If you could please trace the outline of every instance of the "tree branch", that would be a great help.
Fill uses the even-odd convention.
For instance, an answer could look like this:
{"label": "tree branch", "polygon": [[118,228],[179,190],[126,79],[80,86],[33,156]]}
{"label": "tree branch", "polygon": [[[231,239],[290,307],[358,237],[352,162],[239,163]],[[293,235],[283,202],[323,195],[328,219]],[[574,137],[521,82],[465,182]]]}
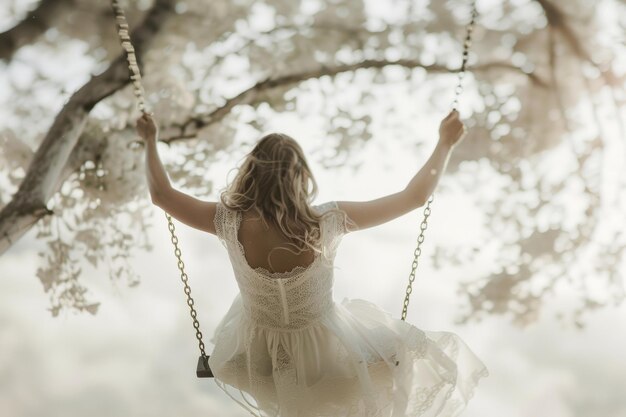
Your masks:
{"label": "tree branch", "polygon": [[[56,117],[52,125],[32,159],[24,179],[12,199],[0,212],[0,255],[4,252],[35,223],[44,216],[53,212],[46,207],[47,202],[63,183],[62,173],[70,155],[84,128],[90,111],[98,102],[117,91],[130,82],[129,73],[124,54],[121,54],[103,73],[92,78],[76,92],[72,96]],[[159,31],[167,17],[172,14],[173,0],[157,0],[132,36],[138,60],[144,55],[154,37]]]}
{"label": "tree branch", "polygon": [[23,20],[7,31],[0,33],[0,59],[9,61],[17,50],[21,47],[32,42],[38,37],[52,26],[52,22],[58,14],[67,9],[75,0],[41,0],[37,7],[29,12]]}
{"label": "tree branch", "polygon": [[[300,83],[309,79],[325,76],[335,76],[341,73],[354,71],[361,69],[373,68],[380,69],[387,66],[396,65],[411,69],[421,67],[432,73],[444,73],[455,72],[446,67],[439,65],[423,65],[419,61],[407,59],[395,60],[397,61],[383,60],[365,60],[357,63],[332,66],[323,65],[317,69],[268,79],[261,81],[234,97],[227,100],[226,103],[204,116],[194,116],[182,124],[163,128],[160,141],[169,144],[178,140],[194,138],[201,129],[222,120],[235,106],[245,104],[252,104],[259,94],[272,89]],[[528,77],[534,83],[544,88],[548,86],[538,77],[534,74],[524,72],[519,68],[505,62],[495,62],[475,66],[469,70],[476,72],[497,69],[513,70],[519,72]]]}
{"label": "tree branch", "polygon": [[544,11],[549,26],[560,32],[566,41],[578,57],[595,65],[589,56],[589,55],[565,18],[562,11],[548,0],[536,0]]}

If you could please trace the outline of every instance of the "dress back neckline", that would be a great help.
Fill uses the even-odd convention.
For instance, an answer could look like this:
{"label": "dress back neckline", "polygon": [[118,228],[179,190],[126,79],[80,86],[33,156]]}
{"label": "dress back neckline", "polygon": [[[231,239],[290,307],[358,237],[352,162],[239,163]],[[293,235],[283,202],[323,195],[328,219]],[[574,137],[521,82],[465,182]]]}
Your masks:
{"label": "dress back neckline", "polygon": [[[233,236],[239,255],[242,259],[242,263],[250,270],[263,277],[275,280],[286,279],[295,276],[301,275],[313,268],[317,264],[321,258],[321,254],[319,252],[315,254],[313,261],[306,266],[298,265],[287,271],[270,271],[263,267],[253,267],[249,264],[245,255],[245,250],[238,238],[239,230],[243,216],[241,211],[236,211],[235,220],[236,218]],[[322,237],[323,229],[321,219],[320,222],[320,240]]]}

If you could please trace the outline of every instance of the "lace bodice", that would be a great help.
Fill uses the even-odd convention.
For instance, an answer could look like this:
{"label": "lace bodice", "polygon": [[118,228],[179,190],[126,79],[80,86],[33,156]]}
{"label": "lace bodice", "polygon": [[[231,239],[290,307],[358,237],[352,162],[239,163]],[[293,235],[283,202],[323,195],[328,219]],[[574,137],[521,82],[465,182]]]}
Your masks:
{"label": "lace bodice", "polygon": [[252,268],[247,262],[244,249],[237,237],[242,217],[242,213],[226,208],[221,202],[217,202],[217,209],[214,222],[217,236],[228,252],[241,295],[245,313],[248,319],[263,327],[285,330],[297,330],[313,324],[323,315],[331,311],[333,304],[332,292],[334,280],[333,271],[333,263],[337,248],[342,237],[346,230],[345,213],[339,209],[335,200],[319,205],[313,206],[314,210],[323,215],[320,221],[322,248],[322,254],[316,254],[315,259],[307,266],[298,266],[287,272],[271,272],[262,267]]}

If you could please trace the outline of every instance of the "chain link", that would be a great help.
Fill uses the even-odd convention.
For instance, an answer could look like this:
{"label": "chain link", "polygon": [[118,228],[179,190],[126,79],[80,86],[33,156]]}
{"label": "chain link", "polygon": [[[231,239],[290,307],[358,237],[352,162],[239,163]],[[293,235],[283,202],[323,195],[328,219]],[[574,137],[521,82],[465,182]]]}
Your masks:
{"label": "chain link", "polygon": [[470,21],[467,26],[466,31],[466,35],[463,46],[462,64],[458,74],[458,82],[455,88],[455,96],[452,105],[452,109],[456,110],[458,106],[458,99],[460,95],[463,91],[463,79],[465,75],[466,71],[466,67],[468,60],[469,54],[469,50],[471,46],[471,40],[476,18],[477,17],[476,0],[473,0],[471,8],[471,17]]}
{"label": "chain link", "polygon": [[409,284],[408,284],[402,310],[401,318],[404,322],[407,315],[410,295],[412,292],[412,284],[415,279],[415,275],[421,253],[421,245],[424,240],[424,233],[427,228],[427,220],[431,213],[430,207],[434,197],[432,193],[429,199],[424,210],[424,217],[420,225],[421,231],[417,239],[417,245],[414,251],[414,257],[412,265],[412,269],[409,278]]}
{"label": "chain link", "polygon": [[[424,217],[420,225],[420,233],[417,239],[416,249],[414,251],[414,257],[403,304],[401,316],[401,320],[406,321],[406,317],[408,312],[408,307],[413,284],[421,253],[421,246],[425,239],[424,234],[428,225],[427,220],[431,213],[431,204],[435,198],[433,193],[429,198],[423,213]],[[458,104],[458,99],[463,90],[463,80],[466,70],[469,53],[469,49],[471,45],[471,39],[476,17],[477,17],[476,0],[473,0],[471,7],[471,19],[466,28],[467,31],[463,46],[462,64],[458,74],[458,82],[454,91],[455,95],[452,105],[452,109],[456,111]]]}
{"label": "chain link", "polygon": [[203,360],[207,359],[205,351],[205,346],[202,340],[202,333],[200,330],[200,325],[197,319],[197,313],[194,307],[194,300],[191,294],[191,289],[188,283],[188,277],[184,270],[184,263],[181,257],[182,253],[178,245],[178,239],[175,233],[175,227],[170,216],[166,211],[165,215],[168,222],[168,228],[171,234],[171,241],[174,247],[174,253],[177,259],[177,265],[180,271],[181,277],[184,287],[184,292],[187,298],[187,304],[190,309],[190,314],[192,318],[198,344]]}
{"label": "chain link", "polygon": [[[141,75],[134,49],[130,39],[129,28],[123,9],[119,4],[118,0],[111,0],[111,5],[115,16],[117,31],[121,45],[126,52],[131,81],[133,85],[134,93],[137,100],[138,109],[145,114],[145,96],[143,86],[141,82]],[[202,359],[206,365],[208,357],[205,352],[205,346],[202,340],[202,333],[200,330],[200,324],[197,318],[197,313],[194,307],[195,302],[191,294],[191,289],[188,282],[188,277],[184,269],[184,263],[182,259],[182,253],[178,245],[178,239],[175,233],[175,228],[170,215],[165,211],[165,215],[168,222],[168,228],[171,234],[171,241],[174,246],[174,253],[177,259],[177,265],[180,272],[180,277],[184,287],[184,291],[190,311],[197,340]]]}

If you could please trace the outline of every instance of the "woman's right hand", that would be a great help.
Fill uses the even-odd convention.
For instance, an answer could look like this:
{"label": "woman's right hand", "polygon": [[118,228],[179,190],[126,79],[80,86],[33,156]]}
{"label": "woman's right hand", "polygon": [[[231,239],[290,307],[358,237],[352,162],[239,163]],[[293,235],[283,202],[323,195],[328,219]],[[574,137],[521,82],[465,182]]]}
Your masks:
{"label": "woman's right hand", "polygon": [[141,117],[137,119],[136,126],[137,133],[146,141],[151,140],[156,140],[159,131],[157,122],[156,121],[151,113],[146,113],[144,112]]}
{"label": "woman's right hand", "polygon": [[442,121],[439,128],[440,140],[451,147],[451,148],[458,144],[466,134],[466,128],[463,123],[459,119],[459,114],[457,110],[452,110]]}

